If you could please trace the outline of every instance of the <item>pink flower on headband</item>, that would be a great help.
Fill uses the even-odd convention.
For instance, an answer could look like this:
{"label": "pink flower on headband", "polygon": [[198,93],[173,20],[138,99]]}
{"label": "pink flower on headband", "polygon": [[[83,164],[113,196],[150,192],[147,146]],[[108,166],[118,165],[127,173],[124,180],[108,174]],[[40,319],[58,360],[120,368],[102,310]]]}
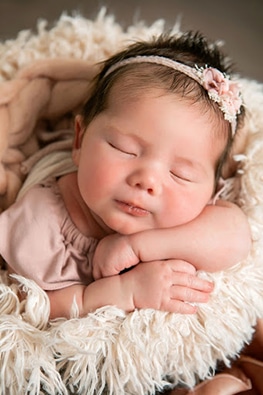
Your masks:
{"label": "pink flower on headband", "polygon": [[204,88],[208,91],[209,97],[216,102],[217,102],[224,114],[226,120],[230,122],[236,119],[236,115],[240,112],[240,108],[242,104],[242,100],[240,95],[240,91],[238,83],[234,81],[232,81],[221,72],[218,70],[210,67],[202,70],[202,74],[203,84]]}
{"label": "pink flower on headband", "polygon": [[204,81],[203,85],[207,91],[208,91],[212,94],[216,94],[221,95],[227,93],[229,89],[229,80],[224,77],[224,75],[218,70],[210,67],[203,70],[203,81]]}

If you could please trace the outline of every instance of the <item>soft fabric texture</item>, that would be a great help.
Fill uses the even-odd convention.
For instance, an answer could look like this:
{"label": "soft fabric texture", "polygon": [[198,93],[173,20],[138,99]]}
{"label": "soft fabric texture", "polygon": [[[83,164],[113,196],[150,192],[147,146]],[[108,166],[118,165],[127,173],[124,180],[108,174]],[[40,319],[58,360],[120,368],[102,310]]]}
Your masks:
{"label": "soft fabric texture", "polygon": [[[222,196],[239,204],[247,215],[251,226],[253,241],[251,252],[247,259],[229,270],[213,274],[199,273],[204,277],[211,279],[215,282],[215,289],[209,303],[200,306],[197,314],[190,316],[147,310],[142,310],[127,314],[115,307],[106,306],[82,319],[77,318],[77,309],[73,306],[72,319],[49,322],[49,305],[47,295],[33,281],[17,276],[17,283],[11,283],[4,268],[1,272],[0,297],[0,394],[21,394],[126,394],[153,394],[158,390],[173,388],[179,384],[186,385],[185,389],[176,389],[174,393],[188,393],[187,387],[191,387],[215,373],[218,362],[228,365],[237,358],[238,368],[218,375],[212,380],[198,384],[191,394],[232,394],[247,390],[257,384],[250,371],[255,373],[261,362],[251,358],[260,358],[248,350],[249,357],[239,357],[242,348],[251,341],[255,326],[263,316],[263,154],[263,86],[255,81],[240,79],[247,111],[242,137],[242,142],[235,156],[239,169],[235,176],[228,179]],[[61,165],[70,166],[63,153],[71,148],[73,119],[83,101],[88,95],[92,79],[98,68],[93,64],[107,57],[138,38],[146,39],[165,30],[161,20],[149,27],[142,24],[132,26],[126,31],[102,11],[96,20],[90,21],[80,16],[70,17],[64,15],[51,30],[47,30],[44,22],[40,23],[36,35],[22,31],[15,40],[7,41],[0,46],[0,74],[2,81],[0,88],[0,204],[2,212],[15,201],[27,174],[36,163],[39,171],[45,174],[48,166],[55,175]],[[50,162],[50,155],[55,152],[62,156],[62,163]],[[25,188],[36,181],[30,173]],[[18,298],[18,289],[23,291],[23,301]],[[173,33],[181,34],[176,25]],[[263,343],[256,338],[257,343],[261,348]]]}
{"label": "soft fabric texture", "polygon": [[[76,284],[89,284],[93,281],[92,272],[92,260],[98,240],[92,237],[86,237],[80,232],[72,221],[64,204],[56,179],[52,177],[35,185],[9,208],[0,215],[0,249],[2,256],[7,263],[10,271],[34,280],[41,288],[47,291],[59,289]],[[28,247],[30,245],[30,255]]]}

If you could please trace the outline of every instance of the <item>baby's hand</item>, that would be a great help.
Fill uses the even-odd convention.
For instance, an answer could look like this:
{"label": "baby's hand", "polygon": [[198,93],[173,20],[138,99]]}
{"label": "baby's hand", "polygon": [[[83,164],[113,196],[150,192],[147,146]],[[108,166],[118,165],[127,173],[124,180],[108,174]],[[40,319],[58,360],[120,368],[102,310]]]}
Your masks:
{"label": "baby's hand", "polygon": [[129,237],[117,234],[112,234],[104,238],[99,242],[94,255],[93,260],[93,276],[95,280],[100,279],[98,278],[106,277],[118,274],[124,270],[129,268],[139,263],[139,260],[128,241],[128,238]]}
{"label": "baby's hand", "polygon": [[196,312],[197,307],[191,303],[204,303],[208,302],[210,294],[213,289],[213,283],[197,277],[195,268],[190,263],[180,260],[166,260],[162,261],[157,261],[142,263],[130,271],[122,275],[124,289],[130,296],[134,308],[152,308],[158,310],[184,314],[192,314]]}

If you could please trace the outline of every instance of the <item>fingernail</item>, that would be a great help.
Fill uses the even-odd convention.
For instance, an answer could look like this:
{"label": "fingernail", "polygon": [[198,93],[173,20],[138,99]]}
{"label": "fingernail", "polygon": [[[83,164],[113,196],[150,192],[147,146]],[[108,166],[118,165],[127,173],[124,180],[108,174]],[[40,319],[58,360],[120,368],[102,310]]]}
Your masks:
{"label": "fingernail", "polygon": [[212,282],[208,282],[208,288],[211,290],[215,289],[214,288],[214,283]]}

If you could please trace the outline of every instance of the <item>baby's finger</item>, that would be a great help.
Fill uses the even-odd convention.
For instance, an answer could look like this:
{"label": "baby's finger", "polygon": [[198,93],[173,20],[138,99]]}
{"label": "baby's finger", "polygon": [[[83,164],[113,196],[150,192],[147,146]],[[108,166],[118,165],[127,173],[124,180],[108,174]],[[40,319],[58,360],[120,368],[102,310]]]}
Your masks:
{"label": "baby's finger", "polygon": [[209,300],[210,295],[208,292],[204,292],[193,289],[186,287],[176,285],[178,286],[173,286],[171,289],[171,298],[175,300],[179,300],[184,302],[195,303],[207,303]]}
{"label": "baby's finger", "polygon": [[200,278],[195,275],[193,275],[186,273],[180,273],[178,272],[173,274],[173,276],[172,281],[174,285],[183,286],[188,288],[205,292],[212,292],[214,288],[214,283]]}
{"label": "baby's finger", "polygon": [[171,259],[170,261],[169,259],[169,264],[170,264],[173,271],[175,272],[179,272],[188,273],[194,275],[196,272],[196,270],[194,266],[188,262],[187,262],[183,260]]}
{"label": "baby's finger", "polygon": [[173,313],[186,314],[192,314],[196,313],[197,309],[197,306],[192,305],[179,300],[173,300],[171,299],[168,303],[165,310],[166,310]]}

